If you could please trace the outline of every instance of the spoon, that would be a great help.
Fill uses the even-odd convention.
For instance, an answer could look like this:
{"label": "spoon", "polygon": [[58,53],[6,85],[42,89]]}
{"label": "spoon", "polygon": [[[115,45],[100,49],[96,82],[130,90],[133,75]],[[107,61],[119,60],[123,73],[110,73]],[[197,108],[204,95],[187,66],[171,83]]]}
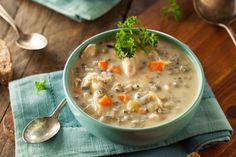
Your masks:
{"label": "spoon", "polygon": [[224,28],[225,29],[226,29],[233,41],[236,47],[236,35],[230,25],[235,19],[236,17],[236,0],[193,0],[195,10],[199,16],[207,22],[211,24],[214,24]]}
{"label": "spoon", "polygon": [[57,117],[59,113],[66,103],[66,99],[64,98],[59,104],[49,117],[43,117],[35,119],[28,123],[26,127],[24,128],[23,133],[22,135],[25,142],[32,144],[36,143],[40,143],[46,141],[56,135],[60,129],[60,124],[57,118]]}
{"label": "spoon", "polygon": [[38,33],[26,34],[22,32],[20,28],[16,25],[14,20],[12,18],[3,7],[0,3],[0,16],[8,22],[13,28],[16,32],[18,37],[16,41],[17,46],[18,46],[24,49],[31,50],[38,50],[43,48],[47,46],[48,42],[46,38],[42,35]]}

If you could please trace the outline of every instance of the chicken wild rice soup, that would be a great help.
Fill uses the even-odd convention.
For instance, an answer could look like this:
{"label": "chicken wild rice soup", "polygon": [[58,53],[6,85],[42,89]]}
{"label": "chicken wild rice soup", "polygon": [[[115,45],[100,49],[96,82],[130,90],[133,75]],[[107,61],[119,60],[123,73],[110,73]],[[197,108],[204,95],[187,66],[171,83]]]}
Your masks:
{"label": "chicken wild rice soup", "polygon": [[115,42],[111,39],[88,45],[80,56],[73,64],[70,74],[70,89],[73,97],[81,109],[89,115],[102,122],[122,127],[131,128],[144,128],[159,124],[170,120],[183,113],[192,105],[197,93],[198,81],[196,72],[190,60],[175,46],[165,41],[160,40],[157,48],[150,49],[148,54],[138,50],[133,58],[126,58],[122,60],[117,57],[114,47]]}

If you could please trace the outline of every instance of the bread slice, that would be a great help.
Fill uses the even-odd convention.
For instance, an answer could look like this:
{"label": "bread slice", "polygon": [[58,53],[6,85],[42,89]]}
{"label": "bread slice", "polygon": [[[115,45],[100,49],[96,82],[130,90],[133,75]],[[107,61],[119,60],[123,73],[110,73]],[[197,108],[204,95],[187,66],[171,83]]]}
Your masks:
{"label": "bread slice", "polygon": [[4,41],[0,40],[0,84],[4,85],[8,85],[8,82],[12,80],[13,76],[12,61],[10,52]]}

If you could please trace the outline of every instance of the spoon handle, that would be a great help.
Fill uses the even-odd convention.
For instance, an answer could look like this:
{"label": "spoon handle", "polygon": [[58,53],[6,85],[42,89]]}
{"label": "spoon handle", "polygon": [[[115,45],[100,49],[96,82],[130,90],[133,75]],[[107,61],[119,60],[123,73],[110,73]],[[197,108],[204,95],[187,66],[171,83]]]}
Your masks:
{"label": "spoon handle", "polygon": [[220,26],[226,29],[226,30],[229,34],[234,43],[235,47],[236,45],[236,35],[233,29],[231,28],[230,23],[228,24],[220,24]]}
{"label": "spoon handle", "polygon": [[66,103],[66,98],[64,98],[59,104],[53,112],[52,111],[51,117],[57,117],[59,113]]}
{"label": "spoon handle", "polygon": [[12,18],[7,12],[1,4],[0,5],[0,16],[8,22],[13,28],[17,33],[18,37],[21,33],[22,35],[22,32],[15,23],[15,22]]}

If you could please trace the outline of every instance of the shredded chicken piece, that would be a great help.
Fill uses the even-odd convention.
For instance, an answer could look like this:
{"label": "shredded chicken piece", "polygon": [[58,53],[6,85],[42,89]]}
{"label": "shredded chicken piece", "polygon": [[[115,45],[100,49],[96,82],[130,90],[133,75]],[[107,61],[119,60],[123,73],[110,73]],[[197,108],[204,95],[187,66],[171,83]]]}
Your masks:
{"label": "shredded chicken piece", "polygon": [[125,74],[129,77],[133,76],[136,72],[136,63],[134,58],[125,58],[122,62],[122,67]]}
{"label": "shredded chicken piece", "polygon": [[93,93],[93,96],[91,101],[92,105],[92,106],[94,110],[95,111],[100,114],[101,113],[104,111],[104,107],[103,109],[98,103],[99,98],[100,98],[105,94],[104,91],[105,86],[105,82],[108,82],[113,80],[113,76],[107,73],[97,74],[99,73],[90,72],[92,73],[88,73],[83,79],[81,85],[82,88],[90,88]]}
{"label": "shredded chicken piece", "polygon": [[96,44],[89,44],[84,50],[82,54],[81,55],[81,59],[84,59],[95,56],[97,52],[96,51]]}
{"label": "shredded chicken piece", "polygon": [[111,90],[115,91],[116,92],[123,92],[124,88],[123,87],[120,83],[116,83],[112,86]]}
{"label": "shredded chicken piece", "polygon": [[83,79],[81,83],[81,87],[84,88],[89,88],[91,85],[92,81],[96,79],[97,73],[93,72],[92,73],[88,73]]}
{"label": "shredded chicken piece", "polygon": [[104,73],[100,74],[93,72],[89,72],[91,73],[87,73],[87,74],[83,79],[81,83],[81,87],[84,88],[91,88],[95,90],[98,89],[103,88],[105,83],[110,82],[114,81],[113,80],[113,76],[107,73]]}
{"label": "shredded chicken piece", "polygon": [[139,101],[141,104],[145,104],[151,102],[156,102],[157,106],[159,107],[163,107],[163,104],[159,97],[158,98],[157,94],[151,91],[148,92],[148,93],[140,98]]}
{"label": "shredded chicken piece", "polygon": [[99,91],[95,91],[93,94],[92,102],[92,106],[94,110],[95,111],[100,114],[105,110],[98,104],[99,97],[100,99],[102,96],[100,92]]}

